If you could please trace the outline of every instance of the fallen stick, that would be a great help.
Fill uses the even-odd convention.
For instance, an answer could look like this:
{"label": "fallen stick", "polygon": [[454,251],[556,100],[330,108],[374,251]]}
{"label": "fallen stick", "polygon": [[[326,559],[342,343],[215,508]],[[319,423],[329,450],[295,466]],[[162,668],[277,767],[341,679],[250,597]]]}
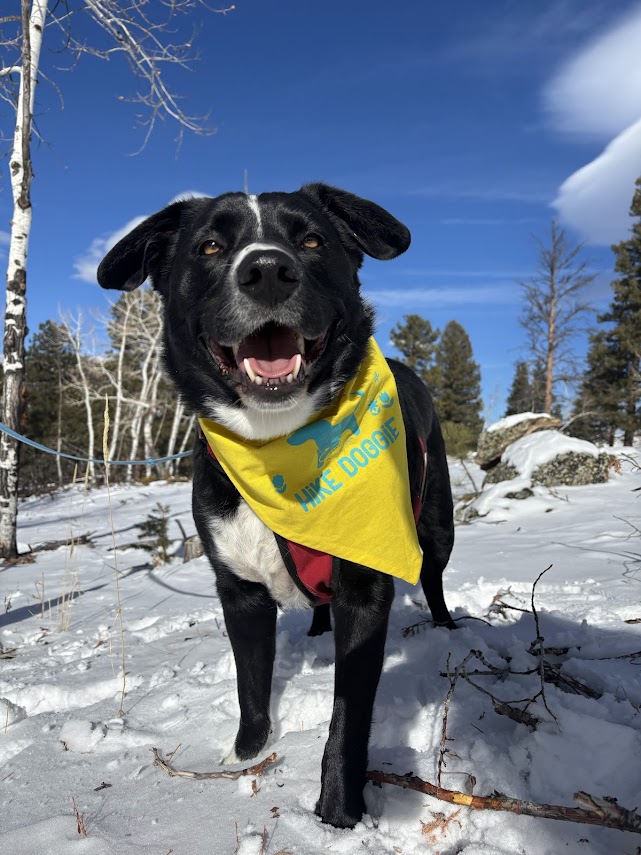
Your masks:
{"label": "fallen stick", "polygon": [[243,776],[255,775],[260,776],[270,766],[274,764],[277,758],[277,754],[273,753],[256,765],[238,771],[223,770],[216,772],[198,772],[182,770],[178,770],[162,759],[157,749],[154,746],[151,750],[154,756],[154,765],[161,767],[170,777],[183,777],[197,780],[212,779],[225,779],[236,780]]}
{"label": "fallen stick", "polygon": [[442,788],[410,774],[400,775],[369,770],[366,774],[367,779],[378,784],[386,783],[417,791],[447,802],[480,810],[506,811],[529,816],[608,827],[641,834],[641,815],[619,806],[613,797],[598,799],[584,792],[574,793],[574,799],[578,802],[589,806],[590,810],[557,805],[542,804],[515,799],[501,794],[490,796],[475,796]]}

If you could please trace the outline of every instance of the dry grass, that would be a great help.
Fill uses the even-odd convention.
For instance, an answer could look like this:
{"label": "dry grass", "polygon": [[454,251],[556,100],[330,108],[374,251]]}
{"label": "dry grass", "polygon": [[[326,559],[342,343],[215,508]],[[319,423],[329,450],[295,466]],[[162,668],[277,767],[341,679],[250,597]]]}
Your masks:
{"label": "dry grass", "polygon": [[75,798],[72,798],[75,816],[77,824],[77,828],[78,834],[85,839],[88,835],[84,817],[80,812],[77,805]]}
{"label": "dry grass", "polygon": [[124,630],[120,593],[118,563],[118,556],[115,539],[115,531],[111,498],[109,475],[108,453],[109,415],[109,403],[107,395],[105,401],[103,439],[103,453],[106,485],[109,509],[109,519],[112,536],[112,540],[116,593],[117,604],[116,619],[118,621],[121,645],[121,657],[122,687],[119,708],[116,715],[123,717],[124,713],[123,706],[126,693],[126,674]]}

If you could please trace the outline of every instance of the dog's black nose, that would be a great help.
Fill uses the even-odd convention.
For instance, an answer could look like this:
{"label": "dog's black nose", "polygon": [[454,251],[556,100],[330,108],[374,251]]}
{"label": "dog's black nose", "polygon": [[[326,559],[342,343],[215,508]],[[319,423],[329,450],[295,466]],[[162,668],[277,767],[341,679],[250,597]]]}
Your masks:
{"label": "dog's black nose", "polygon": [[243,258],[238,266],[236,273],[237,282],[241,290],[258,302],[271,306],[277,305],[285,301],[298,287],[300,283],[300,272],[296,260],[284,250],[275,247],[266,249],[255,249],[251,251]]}

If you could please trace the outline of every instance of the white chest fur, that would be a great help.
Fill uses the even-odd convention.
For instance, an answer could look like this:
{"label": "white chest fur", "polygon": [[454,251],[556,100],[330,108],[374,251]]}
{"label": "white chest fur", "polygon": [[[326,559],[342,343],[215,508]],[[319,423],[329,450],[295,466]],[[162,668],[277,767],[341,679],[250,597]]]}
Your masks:
{"label": "white chest fur", "polygon": [[309,601],[294,583],[285,566],[273,533],[258,517],[245,501],[241,499],[237,512],[230,517],[212,520],[210,527],[218,554],[227,567],[239,578],[264,585],[279,605],[284,608],[309,608]]}

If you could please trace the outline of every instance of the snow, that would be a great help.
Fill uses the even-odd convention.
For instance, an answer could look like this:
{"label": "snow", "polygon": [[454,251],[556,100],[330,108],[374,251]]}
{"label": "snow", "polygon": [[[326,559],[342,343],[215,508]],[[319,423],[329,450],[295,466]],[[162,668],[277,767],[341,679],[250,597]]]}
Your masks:
{"label": "snow", "polygon": [[[260,778],[234,781],[170,778],[152,763],[152,745],[181,769],[215,771],[232,746],[238,722],[235,667],[211,571],[205,558],[182,564],[177,520],[192,534],[189,484],[158,483],[111,490],[117,543],[135,542],[136,528],[159,501],[170,506],[175,553],[170,565],[149,566],[149,554],[134,547],[118,552],[127,685],[120,718],[122,653],[106,491],[74,489],[21,502],[19,541],[27,545],[92,531],[92,543],[37,554],[35,562],[0,568],[0,638],[4,651],[0,675],[0,851],[20,855],[132,855],[143,852],[155,855],[256,855],[337,853],[477,855],[600,855],[635,851],[640,841],[632,834],[583,825],[461,808],[395,787],[365,787],[368,812],[353,831],[323,826],[313,812],[320,788],[320,765],[332,709],[334,652],[332,636],[307,637],[311,613],[290,611],[279,617],[273,700],[273,734],[261,758],[275,750],[278,762]],[[641,658],[626,656],[641,650],[641,624],[624,622],[641,619],[638,515],[640,474],[627,460],[606,484],[550,490],[538,487],[530,500],[488,499],[488,515],[457,527],[455,549],[445,576],[446,599],[455,617],[470,616],[456,633],[420,624],[426,613],[420,589],[398,583],[371,737],[369,768],[417,775],[435,783],[448,679],[440,674],[476,649],[495,666],[524,672],[538,662],[527,650],[537,634],[530,610],[533,581],[549,566],[535,593],[544,645],[567,651],[550,657],[564,674],[584,683],[601,697],[585,697],[546,683],[546,701],[556,721],[538,700],[528,710],[540,720],[535,730],[496,714],[488,697],[463,680],[457,682],[448,715],[448,749],[442,785],[464,790],[474,775],[474,794],[500,792],[519,798],[572,806],[575,791],[614,796],[627,808],[638,807],[641,760]],[[538,675],[505,674],[503,678],[476,676],[477,684],[504,700],[534,696],[539,689]],[[483,475],[475,464],[450,465],[455,493],[469,493]],[[444,829],[423,831],[438,815],[455,816]],[[85,821],[88,837],[79,836],[72,798]]]}
{"label": "snow", "polygon": [[531,434],[521,438],[510,445],[503,453],[501,460],[515,468],[520,475],[529,478],[536,469],[545,464],[550,462],[560,455],[571,452],[579,454],[586,454],[597,458],[601,452],[594,444],[561,433],[557,431],[548,430]]}
{"label": "snow", "polygon": [[507,416],[485,428],[486,432],[492,432],[500,430],[504,430],[509,428],[524,421],[528,421],[538,419],[552,419],[553,417],[546,413],[540,413],[526,412]]}

